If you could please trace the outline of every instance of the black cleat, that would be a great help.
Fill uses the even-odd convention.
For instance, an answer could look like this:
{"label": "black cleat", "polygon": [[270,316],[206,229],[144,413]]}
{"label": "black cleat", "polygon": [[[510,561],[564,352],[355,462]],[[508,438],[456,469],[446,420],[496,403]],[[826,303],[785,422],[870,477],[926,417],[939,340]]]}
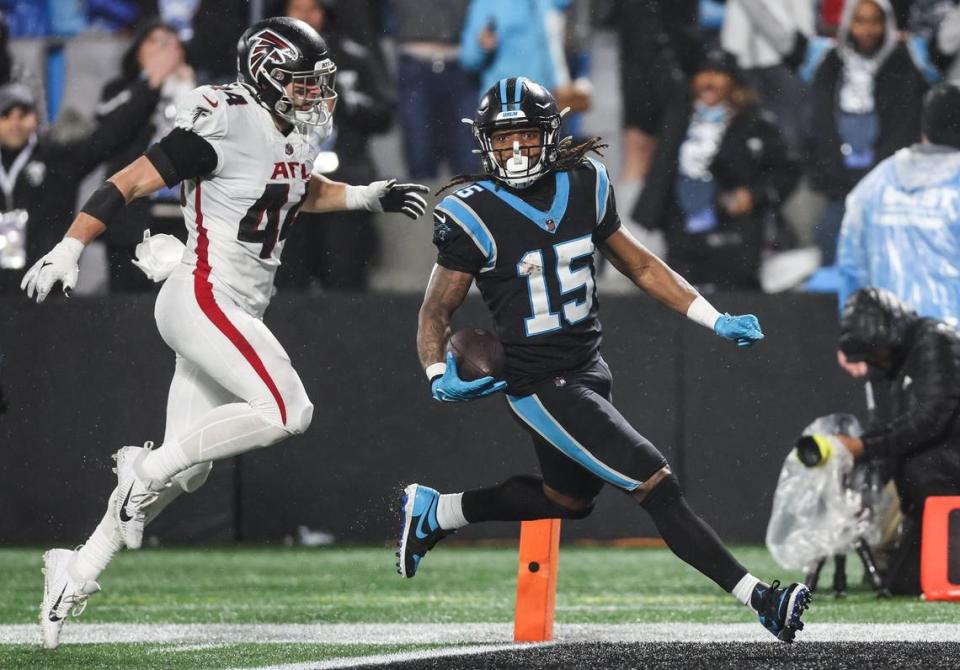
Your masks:
{"label": "black cleat", "polygon": [[793,583],[782,589],[779,581],[775,581],[770,585],[757,584],[751,599],[756,609],[761,624],[780,640],[786,643],[792,643],[797,631],[802,630],[804,625],[801,619],[803,612],[809,608],[812,596],[807,586],[800,583]]}

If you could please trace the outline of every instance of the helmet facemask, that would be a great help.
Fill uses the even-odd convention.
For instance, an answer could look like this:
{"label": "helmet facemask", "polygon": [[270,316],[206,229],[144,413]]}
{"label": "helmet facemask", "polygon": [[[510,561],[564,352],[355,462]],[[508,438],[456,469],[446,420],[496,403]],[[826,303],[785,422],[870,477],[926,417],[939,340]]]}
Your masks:
{"label": "helmet facemask", "polygon": [[[480,153],[484,171],[513,188],[522,189],[528,187],[551,170],[558,158],[558,137],[560,122],[559,115],[538,123],[531,123],[521,118],[505,123],[501,122],[485,127],[474,127],[474,133],[481,147]],[[521,145],[518,141],[514,141],[512,149],[494,149],[492,137],[496,132],[507,130],[524,130],[533,129],[540,132],[540,143],[535,145]],[[539,154],[535,157],[525,155],[539,148]]]}
{"label": "helmet facemask", "polygon": [[277,91],[279,97],[270,110],[293,124],[325,127],[331,125],[338,96],[334,87],[336,66],[329,58],[316,63],[313,70],[295,72],[276,67],[265,77]]}

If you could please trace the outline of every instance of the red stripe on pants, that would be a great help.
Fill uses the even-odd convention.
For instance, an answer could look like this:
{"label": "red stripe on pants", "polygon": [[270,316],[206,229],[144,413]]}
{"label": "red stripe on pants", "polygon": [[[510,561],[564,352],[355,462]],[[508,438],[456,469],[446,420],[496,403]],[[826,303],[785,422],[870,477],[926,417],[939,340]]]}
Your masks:
{"label": "red stripe on pants", "polygon": [[201,186],[198,181],[195,192],[195,206],[198,237],[196,253],[197,259],[194,274],[194,286],[196,299],[202,311],[219,330],[227,337],[240,352],[267,386],[276,401],[283,425],[286,426],[286,409],[281,395],[259,356],[253,347],[238,329],[232,324],[216,302],[209,276],[211,269],[208,256],[209,241],[206,230],[203,225],[203,216],[201,206]]}

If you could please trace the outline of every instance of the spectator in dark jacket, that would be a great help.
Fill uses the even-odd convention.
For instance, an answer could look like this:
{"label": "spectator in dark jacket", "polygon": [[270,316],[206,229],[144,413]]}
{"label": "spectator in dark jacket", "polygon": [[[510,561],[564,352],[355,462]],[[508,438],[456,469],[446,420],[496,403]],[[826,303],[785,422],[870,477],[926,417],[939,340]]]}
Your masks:
{"label": "spectator in dark jacket", "polygon": [[[97,115],[102,121],[117,106],[134,102],[139,105],[153,105],[153,115],[138,130],[134,138],[123,146],[107,163],[107,172],[111,175],[129,164],[151,145],[173,129],[178,97],[196,87],[193,71],[186,63],[183,47],[174,28],[156,19],[142,25],[123,58],[121,75],[104,86]],[[156,285],[131,263],[136,245],[142,241],[146,228],[154,234],[163,233],[175,235],[185,242],[186,234],[179,205],[179,188],[161,190],[149,197],[133,201],[116,217],[116,221],[104,235],[109,257],[111,291],[136,291],[151,290]]]}
{"label": "spectator in dark jacket", "polygon": [[769,42],[780,46],[786,61],[812,86],[813,102],[809,173],[812,186],[827,197],[827,205],[815,235],[824,265],[833,265],[846,196],[868,171],[898,150],[920,140],[920,121],[923,96],[931,83],[939,79],[939,74],[930,62],[928,44],[918,36],[901,41],[889,0],[846,0],[837,39],[809,38],[780,24],[760,0],[739,0],[759,31],[765,31]]}
{"label": "spectator in dark jacket", "polygon": [[155,107],[156,96],[131,99],[114,107],[101,121],[91,135],[79,140],[65,142],[56,140],[48,133],[38,133],[39,120],[34,95],[26,85],[15,83],[0,87],[0,165],[4,177],[0,182],[3,197],[1,213],[26,220],[25,258],[23,267],[14,262],[7,270],[0,269],[0,292],[16,292],[24,271],[62,237],[64,222],[69,221],[76,205],[78,185],[87,174],[132,139],[135,133],[148,119]]}
{"label": "spectator in dark jacket", "polygon": [[[377,171],[369,149],[370,137],[389,130],[395,105],[386,75],[379,68],[367,48],[337,32],[335,6],[326,0],[287,0],[285,15],[306,21],[324,37],[337,65],[336,86],[339,96],[334,115],[334,134],[323,146],[315,166],[331,178],[356,183],[366,183],[376,179]],[[287,251],[277,277],[277,287],[307,288],[316,280],[326,289],[362,290],[366,287],[370,269],[378,251],[378,241],[370,212],[352,211],[318,214],[300,214],[288,237]],[[311,225],[309,217],[322,217],[323,225]]]}
{"label": "spectator in dark jacket", "polygon": [[960,333],[941,321],[920,317],[885,289],[867,288],[853,293],[845,303],[839,346],[849,362],[864,362],[885,387],[877,397],[885,399],[887,407],[878,406],[883,419],[870,426],[860,439],[841,435],[838,439],[859,459],[867,461],[886,461],[896,483],[905,517],[900,543],[891,560],[886,585],[895,594],[919,594],[920,546],[924,502],[928,496],[960,495]]}
{"label": "spectator in dark jacket", "polygon": [[740,82],[733,56],[720,51],[709,53],[691,82],[690,95],[676,101],[667,113],[646,185],[631,216],[647,229],[663,228],[668,248],[668,263],[695,284],[728,289],[750,289],[759,287],[758,272],[766,237],[765,226],[796,182],[797,170],[788,158],[785,145],[773,119],[759,109],[751,91]]}

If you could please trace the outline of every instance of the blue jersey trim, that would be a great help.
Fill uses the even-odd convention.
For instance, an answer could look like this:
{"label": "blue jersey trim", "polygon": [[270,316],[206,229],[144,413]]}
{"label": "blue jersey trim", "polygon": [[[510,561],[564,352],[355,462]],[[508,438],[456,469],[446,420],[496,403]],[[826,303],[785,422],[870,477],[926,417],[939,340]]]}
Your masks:
{"label": "blue jersey trim", "polygon": [[496,266],[497,256],[497,247],[493,235],[473,209],[454,196],[448,196],[436,207],[436,211],[440,211],[446,214],[465,231],[484,255],[486,262],[480,272],[485,272],[491,270]]}
{"label": "blue jersey trim", "polygon": [[596,201],[597,225],[603,220],[606,214],[607,205],[609,190],[609,178],[605,166],[600,162],[593,158],[588,158],[589,162],[592,164],[597,173],[596,192]]}
{"label": "blue jersey trim", "polygon": [[798,76],[806,83],[811,83],[816,75],[817,71],[829,53],[834,49],[836,45],[835,41],[829,38],[819,37],[813,37],[808,41],[803,62],[797,71]]}
{"label": "blue jersey trim", "polygon": [[915,65],[930,86],[942,81],[942,73],[934,66],[929,57],[929,48],[927,40],[921,36],[917,35],[912,35],[906,41],[908,50]]}
{"label": "blue jersey trim", "polygon": [[[483,187],[530,220],[542,229],[552,234],[558,230],[567,208],[569,199],[569,176],[566,171],[555,172],[555,181],[556,187],[554,199],[551,208],[546,212],[540,211],[523,200],[503,188],[497,189],[491,181],[477,182]],[[553,221],[553,229],[548,225],[549,221]]]}
{"label": "blue jersey trim", "polygon": [[604,481],[627,491],[634,491],[643,483],[626,476],[600,461],[568,433],[554,417],[550,415],[537,396],[537,394],[521,397],[507,395],[507,399],[514,413],[548,442],[564,454]]}

